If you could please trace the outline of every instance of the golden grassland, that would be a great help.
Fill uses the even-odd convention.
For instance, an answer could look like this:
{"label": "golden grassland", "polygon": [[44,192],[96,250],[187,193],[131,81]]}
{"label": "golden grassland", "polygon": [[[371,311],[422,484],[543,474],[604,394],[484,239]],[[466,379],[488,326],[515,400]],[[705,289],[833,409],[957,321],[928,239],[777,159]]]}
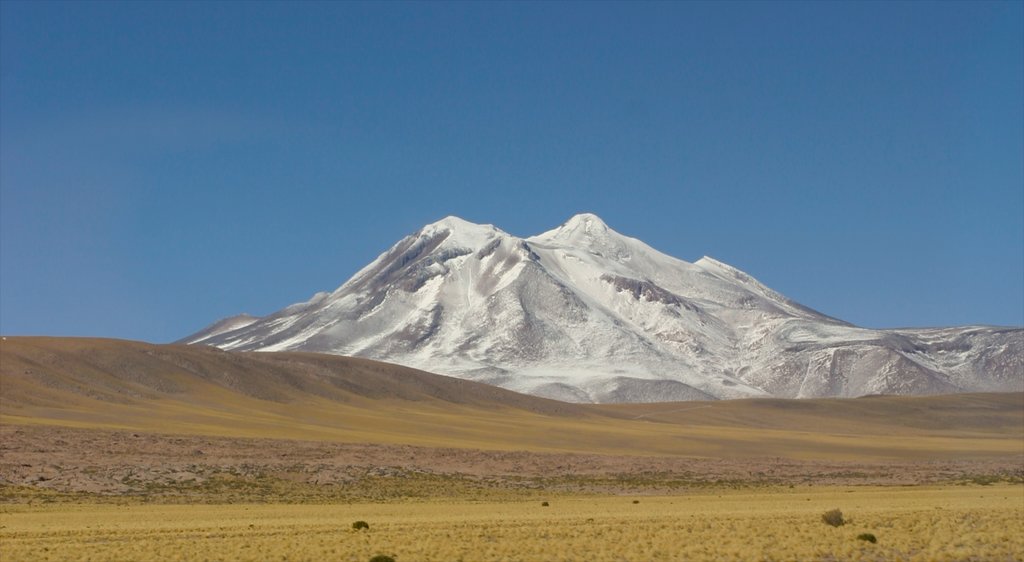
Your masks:
{"label": "golden grassland", "polygon": [[[479,561],[828,560],[1024,560],[1024,485],[1003,483],[986,486],[872,487],[808,487],[705,491],[689,495],[648,497],[644,496],[548,497],[548,507],[536,498],[525,501],[480,501],[437,500],[413,503],[301,505],[269,504],[214,505],[90,504],[0,505],[0,551],[4,560],[42,561],[85,560],[209,560],[366,561],[380,553],[401,561]],[[849,523],[835,528],[822,523],[821,515],[832,508],[841,508]],[[369,530],[353,531],[353,521],[367,521]],[[865,532],[878,537],[875,544],[856,538]]]}

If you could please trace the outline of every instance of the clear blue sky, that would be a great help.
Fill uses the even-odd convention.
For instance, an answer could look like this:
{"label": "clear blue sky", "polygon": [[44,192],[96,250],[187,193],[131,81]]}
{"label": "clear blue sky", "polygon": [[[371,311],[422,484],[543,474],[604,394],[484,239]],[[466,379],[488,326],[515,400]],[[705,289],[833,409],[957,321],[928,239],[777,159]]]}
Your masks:
{"label": "clear blue sky", "polygon": [[870,327],[1024,323],[1024,6],[1021,2],[799,3],[309,3],[24,3],[0,2],[0,329],[1,333],[105,336],[165,342],[239,311],[262,315],[337,286],[403,236],[450,213],[525,237],[552,228],[579,211],[595,212],[617,230],[690,262],[706,254],[745,270],[773,288],[822,312]]}

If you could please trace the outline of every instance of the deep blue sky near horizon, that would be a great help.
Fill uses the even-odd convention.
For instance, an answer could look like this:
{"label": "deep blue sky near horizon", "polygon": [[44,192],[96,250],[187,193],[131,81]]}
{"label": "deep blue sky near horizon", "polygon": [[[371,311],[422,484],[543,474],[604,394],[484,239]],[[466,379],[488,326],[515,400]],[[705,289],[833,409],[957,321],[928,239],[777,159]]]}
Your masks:
{"label": "deep blue sky near horizon", "polygon": [[159,342],[176,340],[219,318],[242,312],[263,315],[337,286],[401,237],[450,214],[526,237],[555,227],[577,212],[595,212],[617,230],[689,262],[706,254],[744,270],[779,292],[832,316],[870,327],[1024,323],[1024,3],[416,3],[48,3],[0,1],[0,333],[117,337]]}

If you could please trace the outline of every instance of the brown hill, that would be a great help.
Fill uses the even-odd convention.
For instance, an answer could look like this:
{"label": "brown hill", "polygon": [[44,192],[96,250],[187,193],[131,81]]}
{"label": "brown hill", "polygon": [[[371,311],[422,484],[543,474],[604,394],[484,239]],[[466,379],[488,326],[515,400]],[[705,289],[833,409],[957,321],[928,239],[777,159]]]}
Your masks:
{"label": "brown hill", "polygon": [[43,425],[197,435],[419,445],[498,450],[554,451],[636,455],[698,456],[723,458],[778,457],[813,459],[909,459],[1004,458],[1024,455],[1024,393],[922,397],[877,397],[841,400],[748,400],[721,402],[605,405],[570,404],[519,394],[494,387],[368,360],[318,354],[227,352],[212,348],[95,339],[6,337],[0,344],[0,422],[6,425]]}
{"label": "brown hill", "polygon": [[209,386],[247,398],[284,404],[314,398],[344,403],[372,400],[430,401],[481,407],[499,406],[552,415],[581,415],[585,410],[577,405],[524,395],[491,386],[366,359],[331,355],[296,352],[265,353],[249,352],[227,352],[208,346],[162,345],[111,339],[22,337],[6,337],[0,347],[0,371],[4,385],[0,403],[7,406],[66,406],[84,399],[119,404],[136,404],[149,400],[177,399],[202,403]]}

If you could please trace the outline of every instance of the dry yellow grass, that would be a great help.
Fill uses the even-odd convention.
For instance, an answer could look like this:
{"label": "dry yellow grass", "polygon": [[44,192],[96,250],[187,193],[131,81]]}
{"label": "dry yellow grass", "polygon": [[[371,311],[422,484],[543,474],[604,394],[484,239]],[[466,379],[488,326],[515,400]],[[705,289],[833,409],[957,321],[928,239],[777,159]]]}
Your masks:
{"label": "dry yellow grass", "polygon": [[[552,497],[548,508],[538,502],[435,502],[400,504],[175,506],[167,505],[8,505],[0,507],[0,551],[4,560],[139,560],[332,560],[365,562],[378,553],[391,555],[399,562],[430,561],[484,561],[821,560],[1024,560],[1024,486],[1001,485],[898,488],[788,488],[730,491],[699,495],[652,497]],[[835,529],[821,522],[821,513],[839,507],[851,522]],[[369,531],[352,531],[355,520],[368,521]],[[877,536],[877,545],[856,538],[867,531]]]}

